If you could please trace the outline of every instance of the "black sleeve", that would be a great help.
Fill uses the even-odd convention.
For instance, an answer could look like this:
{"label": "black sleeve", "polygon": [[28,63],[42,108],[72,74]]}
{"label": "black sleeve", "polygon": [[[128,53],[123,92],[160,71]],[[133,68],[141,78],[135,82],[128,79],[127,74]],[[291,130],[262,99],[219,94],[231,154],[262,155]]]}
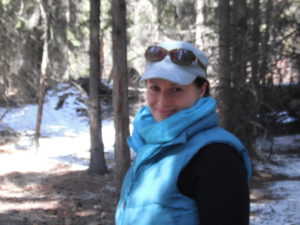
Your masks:
{"label": "black sleeve", "polygon": [[201,225],[249,225],[249,212],[250,208],[249,191],[247,179],[246,170],[242,161],[236,150],[228,145],[216,143],[206,146],[197,153],[182,171],[178,179],[178,187],[181,193],[195,200],[197,204]]}

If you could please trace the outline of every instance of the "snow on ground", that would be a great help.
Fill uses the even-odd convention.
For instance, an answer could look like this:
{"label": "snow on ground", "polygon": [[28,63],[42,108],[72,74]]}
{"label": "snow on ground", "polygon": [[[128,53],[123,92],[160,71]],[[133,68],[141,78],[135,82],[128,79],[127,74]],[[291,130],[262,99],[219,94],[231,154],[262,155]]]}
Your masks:
{"label": "snow on ground", "polygon": [[[89,158],[90,154],[89,150],[90,146],[90,140],[88,120],[85,116],[80,116],[76,113],[77,109],[86,109],[86,106],[78,100],[79,94],[75,88],[64,85],[62,85],[57,89],[65,89],[57,93],[53,91],[48,91],[43,109],[43,115],[41,129],[41,137],[39,141],[39,147],[36,151],[34,140],[35,127],[37,115],[37,105],[29,105],[19,108],[11,108],[2,121],[4,123],[21,134],[21,138],[17,143],[13,143],[7,146],[6,149],[30,150],[37,153],[35,157],[45,157],[59,160],[65,163],[69,163],[75,169],[87,169],[89,162]],[[115,135],[114,131],[113,122],[109,120],[102,121],[102,134],[106,157],[113,158],[113,147]],[[62,107],[57,110],[55,109],[59,100],[59,97],[67,93],[68,97]],[[7,110],[0,107],[0,116]]]}
{"label": "snow on ground", "polygon": [[[44,163],[50,160],[57,160],[72,166],[73,170],[83,170],[88,169],[90,140],[88,121],[87,117],[79,117],[75,109],[87,107],[85,105],[76,100],[79,95],[75,88],[63,85],[58,88],[65,91],[56,92],[52,91],[48,91],[44,107],[44,111],[41,129],[40,147],[37,151],[33,141],[37,112],[37,105],[28,105],[18,108],[11,108],[1,122],[4,123],[21,134],[21,137],[17,143],[5,145],[5,149],[18,150],[25,156],[21,159],[28,162],[24,168],[19,168],[15,158],[7,158],[6,162],[2,162],[2,169],[7,168],[8,171],[13,166],[24,171],[30,170],[30,165],[39,164],[39,171],[45,171],[51,169],[51,165]],[[277,198],[264,201],[255,201],[251,203],[251,225],[300,225],[300,154],[284,154],[285,146],[293,146],[293,149],[300,148],[300,135],[293,136],[279,137],[274,140],[278,150],[273,157],[275,164],[257,164],[258,169],[286,176],[290,180],[277,181],[266,187],[268,190],[253,190],[262,192],[263,195],[270,193]],[[115,134],[112,121],[106,120],[102,122],[102,133],[106,157],[113,160],[113,149]],[[55,109],[59,100],[59,96],[69,92],[69,96],[62,107],[57,110]],[[8,109],[0,108],[0,117]]]}
{"label": "snow on ground", "polygon": [[256,164],[256,169],[259,171],[263,171],[267,173],[279,176],[278,181],[271,182],[262,190],[251,190],[254,191],[261,192],[262,195],[268,196],[272,195],[272,199],[261,201],[251,203],[251,211],[256,213],[251,218],[252,225],[300,225],[300,151],[300,135],[277,137],[274,140],[274,154],[272,157],[272,163],[261,162]]}
{"label": "snow on ground", "polygon": [[278,181],[273,183],[268,189],[268,191],[272,192],[273,196],[275,196],[275,200],[272,200],[261,203],[251,203],[251,211],[255,211],[258,212],[258,216],[252,216],[252,224],[259,225],[299,225],[300,223],[300,180],[290,180],[288,181]]}

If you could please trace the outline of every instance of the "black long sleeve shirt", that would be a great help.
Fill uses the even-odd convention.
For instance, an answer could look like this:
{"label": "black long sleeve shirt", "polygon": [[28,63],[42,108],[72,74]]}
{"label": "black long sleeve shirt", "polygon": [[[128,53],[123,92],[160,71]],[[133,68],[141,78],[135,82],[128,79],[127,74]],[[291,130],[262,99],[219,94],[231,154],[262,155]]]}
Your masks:
{"label": "black long sleeve shirt", "polygon": [[235,149],[228,145],[219,143],[215,143],[207,146],[197,153],[182,171],[178,180],[178,187],[181,193],[195,200],[197,204],[201,225],[249,225],[249,214],[250,208],[249,191],[246,170],[242,160]]}

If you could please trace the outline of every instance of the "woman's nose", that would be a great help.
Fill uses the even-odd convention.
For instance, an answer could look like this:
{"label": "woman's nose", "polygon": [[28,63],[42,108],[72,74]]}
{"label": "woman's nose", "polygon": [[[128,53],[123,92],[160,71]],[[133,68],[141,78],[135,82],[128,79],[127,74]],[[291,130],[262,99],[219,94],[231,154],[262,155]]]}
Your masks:
{"label": "woman's nose", "polygon": [[162,91],[160,95],[159,96],[158,102],[160,106],[167,106],[171,104],[171,97],[169,93],[165,91]]}

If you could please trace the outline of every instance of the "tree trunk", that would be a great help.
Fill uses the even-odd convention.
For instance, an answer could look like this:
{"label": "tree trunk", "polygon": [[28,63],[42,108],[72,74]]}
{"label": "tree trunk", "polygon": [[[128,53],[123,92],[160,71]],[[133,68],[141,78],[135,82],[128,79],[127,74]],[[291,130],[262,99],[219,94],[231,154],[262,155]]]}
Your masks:
{"label": "tree trunk", "polygon": [[259,84],[258,75],[259,71],[258,64],[260,56],[259,51],[259,44],[261,40],[260,31],[260,27],[261,23],[260,18],[260,0],[254,0],[253,3],[253,8],[252,12],[253,12],[252,16],[253,20],[252,41],[251,61],[251,78],[255,88],[257,89]]}
{"label": "tree trunk", "polygon": [[43,45],[43,51],[41,63],[40,74],[39,80],[38,101],[38,108],[36,125],[35,132],[35,142],[36,150],[38,150],[39,145],[39,141],[41,125],[42,121],[43,109],[44,100],[46,92],[46,75],[48,63],[48,36],[49,32],[48,31],[49,27],[45,10],[41,0],[39,2],[41,17],[42,24],[44,36]]}
{"label": "tree trunk", "polygon": [[206,1],[201,0],[197,0],[196,3],[196,11],[197,15],[196,20],[196,34],[195,32],[196,40],[196,45],[199,46],[200,46],[201,50],[206,51],[203,49],[204,47],[208,41],[208,34],[207,36],[208,29],[205,24],[205,20],[206,16],[205,13]]}
{"label": "tree trunk", "polygon": [[232,31],[231,35],[232,39],[231,44],[232,42],[232,78],[234,90],[238,90],[244,86],[246,79],[246,67],[248,51],[247,44],[247,13],[246,0],[233,0],[232,11],[232,27],[231,31]]}
{"label": "tree trunk", "polygon": [[272,27],[272,23],[273,5],[273,1],[271,0],[267,0],[266,2],[264,18],[265,22],[265,26],[266,26],[262,35],[262,40],[261,49],[263,49],[262,56],[262,61],[260,65],[260,71],[259,69],[260,79],[262,83],[264,87],[265,86],[269,83],[266,77],[266,75],[268,72],[268,62],[270,47],[269,49],[270,35],[270,28]]}
{"label": "tree trunk", "polygon": [[101,74],[99,62],[100,62],[100,56],[99,52],[100,46],[100,40],[99,36],[100,30],[100,0],[90,0],[90,19],[89,23],[90,29],[90,44],[89,48],[90,66],[89,91],[89,108],[90,130],[91,146],[90,153],[90,157],[89,172],[94,173],[103,174],[107,172],[107,169],[104,154],[104,147],[102,139],[101,122],[101,110],[99,93],[101,80],[100,77]]}
{"label": "tree trunk", "polygon": [[49,4],[51,7],[52,12],[48,12],[50,16],[50,22],[51,30],[53,34],[49,43],[49,54],[50,64],[48,73],[52,79],[56,81],[67,80],[69,77],[69,62],[68,45],[67,34],[69,19],[69,1],[65,0],[49,0]]}
{"label": "tree trunk", "polygon": [[161,40],[163,36],[163,19],[164,21],[163,15],[163,11],[165,10],[164,8],[166,4],[166,0],[156,0],[157,12],[156,11],[157,15],[156,13],[157,21],[157,29],[156,34],[157,32],[156,40]]}
{"label": "tree trunk", "polygon": [[115,160],[116,164],[115,169],[116,181],[117,189],[119,192],[121,185],[122,181],[125,174],[130,165],[130,153],[129,148],[127,144],[127,138],[129,135],[129,121],[128,98],[128,82],[127,59],[127,49],[126,26],[126,5],[125,0],[112,0],[112,11],[113,31],[112,35],[113,45],[113,101],[114,121],[116,134],[115,137]]}
{"label": "tree trunk", "polygon": [[231,7],[232,11],[232,20],[231,39],[232,53],[231,60],[232,58],[231,67],[232,82],[231,91],[231,119],[230,127],[226,127],[240,138],[241,138],[244,143],[249,140],[246,134],[247,126],[251,120],[247,119],[251,117],[250,113],[249,108],[252,104],[253,99],[249,101],[249,85],[246,89],[246,83],[247,75],[246,68],[248,60],[249,51],[247,37],[247,13],[246,0],[233,0],[233,3]]}
{"label": "tree trunk", "polygon": [[[41,18],[41,9],[39,0],[35,0],[33,4],[34,4],[32,16],[33,20],[25,20],[26,25],[19,34],[21,38],[15,45],[19,45],[21,42],[21,48],[19,53],[15,52],[11,54],[22,56],[19,60],[21,64],[20,67],[15,64],[12,67],[14,72],[18,67],[19,69],[17,73],[19,75],[17,79],[18,95],[26,102],[31,101],[38,96],[37,95],[39,84],[39,78],[41,70],[41,64],[44,41],[47,35],[45,32],[48,30],[47,26],[49,26],[48,20],[45,15],[42,16],[46,18]],[[39,23],[42,23],[41,30]],[[44,5],[44,10],[48,6]]]}
{"label": "tree trunk", "polygon": [[229,127],[231,123],[231,113],[230,109],[231,99],[231,86],[230,53],[230,35],[231,31],[230,22],[230,0],[220,0],[218,9],[219,19],[219,69],[218,67],[219,85],[217,90],[217,94],[219,109],[219,111],[221,126],[225,127]]}

